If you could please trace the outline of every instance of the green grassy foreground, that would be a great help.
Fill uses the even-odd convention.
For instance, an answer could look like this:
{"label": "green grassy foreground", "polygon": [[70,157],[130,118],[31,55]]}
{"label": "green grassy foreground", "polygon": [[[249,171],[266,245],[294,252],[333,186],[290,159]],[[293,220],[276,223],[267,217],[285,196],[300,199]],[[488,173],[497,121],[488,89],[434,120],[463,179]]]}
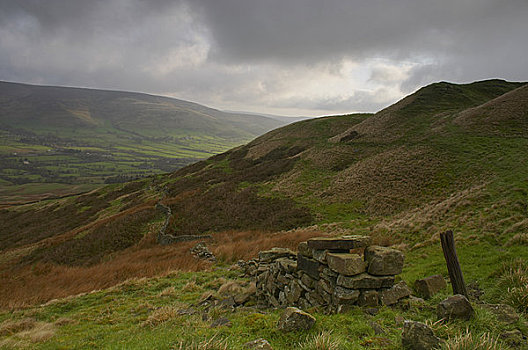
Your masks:
{"label": "green grassy foreground", "polygon": [[[437,322],[435,311],[437,303],[450,294],[450,290],[445,290],[424,303],[406,302],[394,307],[381,307],[376,315],[370,315],[358,307],[342,314],[326,315],[322,309],[307,310],[317,318],[316,326],[310,330],[284,334],[275,327],[282,310],[258,309],[250,303],[234,312],[219,308],[206,310],[200,304],[200,297],[208,292],[214,293],[228,280],[238,280],[241,284],[248,280],[240,277],[240,271],[231,271],[226,264],[214,265],[212,270],[194,273],[174,272],[162,277],[147,279],[132,279],[112,288],[61,300],[56,300],[42,306],[0,314],[0,347],[5,348],[72,349],[242,349],[244,343],[261,337],[267,339],[275,349],[327,349],[316,345],[316,341],[331,343],[334,349],[401,349],[402,320],[409,319],[431,324],[437,335],[447,340],[470,331],[473,337],[480,337],[487,333],[497,340],[504,331],[519,329],[525,334],[528,330],[525,317],[508,326],[498,322],[494,315],[474,302],[476,316],[470,321]],[[515,247],[501,253],[488,244],[460,245],[459,254],[467,282],[480,284],[484,291],[483,300],[493,301],[492,290],[497,277],[494,273],[503,262],[515,258],[528,259],[526,249]],[[401,278],[410,285],[417,278],[436,273],[446,274],[442,253],[437,246],[418,249],[406,255],[407,262]],[[212,321],[225,316],[231,321],[231,325],[211,328]],[[180,315],[178,311],[193,308],[195,313],[191,315]],[[508,348],[504,343],[501,348]]]}

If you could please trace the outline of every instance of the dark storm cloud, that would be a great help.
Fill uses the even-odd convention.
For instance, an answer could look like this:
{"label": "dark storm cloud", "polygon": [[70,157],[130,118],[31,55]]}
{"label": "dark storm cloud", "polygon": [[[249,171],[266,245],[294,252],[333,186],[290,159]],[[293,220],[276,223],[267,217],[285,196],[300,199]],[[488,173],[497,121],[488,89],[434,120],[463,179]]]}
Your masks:
{"label": "dark storm cloud", "polygon": [[328,113],[333,111],[376,110],[422,85],[439,80],[462,82],[496,77],[512,80],[528,80],[528,68],[526,64],[528,27],[528,0],[368,0],[98,0],[0,0],[0,79],[36,83],[99,87],[169,94],[224,108],[270,111]]}

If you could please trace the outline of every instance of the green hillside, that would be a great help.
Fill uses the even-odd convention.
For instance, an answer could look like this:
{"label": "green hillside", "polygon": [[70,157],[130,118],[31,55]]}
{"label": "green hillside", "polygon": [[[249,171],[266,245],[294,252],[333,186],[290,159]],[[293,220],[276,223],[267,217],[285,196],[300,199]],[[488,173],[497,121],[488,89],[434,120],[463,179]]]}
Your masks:
{"label": "green hillside", "polygon": [[[346,349],[374,348],[398,349],[401,332],[396,317],[413,318],[433,324],[436,332],[446,339],[469,330],[478,336],[489,333],[496,338],[503,332],[518,329],[526,336],[528,246],[528,85],[495,80],[460,85],[440,82],[423,88],[399,102],[375,114],[355,114],[306,120],[271,131],[246,144],[165,175],[158,175],[125,184],[115,184],[78,196],[0,210],[0,286],[1,307],[15,309],[78,293],[109,287],[130,278],[159,276],[169,270],[207,271],[145,280],[36,309],[0,315],[4,319],[21,319],[32,313],[37,319],[54,324],[59,316],[77,320],[42,345],[50,349],[62,342],[84,346],[122,343],[115,335],[133,328],[143,336],[126,340],[123,346],[144,347],[143,339],[155,339],[161,348],[180,346],[169,334],[183,322],[193,331],[177,334],[178,340],[188,345],[216,337],[238,350],[249,339],[264,336],[280,349],[299,346],[321,332],[328,333]],[[218,311],[215,317],[227,315],[233,320],[233,328],[212,329],[198,314],[189,317],[177,315],[151,328],[142,328],[154,311],[166,305],[176,308],[198,307],[201,294],[218,290],[220,278],[238,278],[226,267],[240,259],[250,259],[260,250],[276,246],[292,247],[313,235],[360,234],[370,235],[375,243],[403,249],[406,259],[402,279],[411,286],[416,279],[433,274],[447,275],[438,235],[449,228],[454,231],[463,272],[478,300],[510,303],[522,314],[519,323],[505,327],[479,305],[476,318],[470,322],[437,323],[434,309],[448,291],[419,307],[397,309],[382,307],[374,318],[357,309],[343,315],[324,315],[321,310],[314,310],[320,322],[315,330],[290,337],[278,333],[274,327],[280,311],[244,309],[231,313]],[[188,254],[192,243],[159,246],[155,239],[166,218],[155,206],[160,203],[171,208],[172,215],[166,231],[173,235],[212,234],[209,245],[220,261],[215,265],[198,263]],[[85,321],[96,310],[106,315],[101,324]],[[369,326],[373,320],[387,329],[386,335],[378,334]],[[120,300],[120,304],[104,312],[103,301]],[[163,299],[163,290],[174,286],[173,298]],[[152,301],[150,306],[141,305],[145,297]],[[131,316],[128,310],[139,310]]]}
{"label": "green hillside", "polygon": [[255,137],[284,123],[267,117],[222,112],[193,103],[164,97],[135,93],[59,87],[37,86],[0,82],[0,201],[15,201],[33,194],[57,194],[93,188],[104,182],[120,182],[152,174],[171,171],[249,141]]}

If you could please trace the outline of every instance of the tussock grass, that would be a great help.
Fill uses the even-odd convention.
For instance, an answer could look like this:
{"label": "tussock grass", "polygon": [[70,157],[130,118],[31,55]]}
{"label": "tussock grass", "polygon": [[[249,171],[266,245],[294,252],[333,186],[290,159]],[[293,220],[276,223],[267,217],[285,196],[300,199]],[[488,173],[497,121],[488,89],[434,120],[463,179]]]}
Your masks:
{"label": "tussock grass", "polygon": [[180,341],[175,349],[182,350],[229,350],[230,348],[228,344],[227,340],[217,339],[217,334],[208,339],[201,341],[196,341],[188,342]]}
{"label": "tussock grass", "polygon": [[468,331],[465,332],[465,333],[453,338],[450,338],[444,345],[441,349],[450,350],[494,350],[509,349],[509,347],[497,340],[492,337],[489,333],[485,333],[479,336],[475,335]]}
{"label": "tussock grass", "polygon": [[141,324],[143,327],[154,327],[160,324],[173,319],[177,316],[177,311],[174,307],[170,306],[164,306],[157,309],[152,312],[148,317],[146,321]]}
{"label": "tussock grass", "polygon": [[495,287],[492,294],[494,298],[515,308],[522,313],[528,313],[528,262],[521,258],[517,258],[517,259],[504,263],[495,273],[497,280]]}
{"label": "tussock grass", "polygon": [[323,332],[308,338],[305,342],[299,343],[298,348],[302,350],[338,350],[342,349],[342,343],[340,339],[334,336],[332,336],[331,332],[327,331],[323,331]]}

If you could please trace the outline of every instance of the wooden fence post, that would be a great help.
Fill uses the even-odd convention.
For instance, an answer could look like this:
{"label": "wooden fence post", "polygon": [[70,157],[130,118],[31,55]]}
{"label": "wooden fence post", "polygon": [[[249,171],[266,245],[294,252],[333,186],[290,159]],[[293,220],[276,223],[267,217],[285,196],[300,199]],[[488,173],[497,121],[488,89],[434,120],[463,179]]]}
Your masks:
{"label": "wooden fence post", "polygon": [[468,293],[467,289],[460,266],[455,247],[455,243],[453,233],[450,229],[448,231],[441,233],[440,236],[442,247],[443,252],[446,262],[448,270],[449,276],[452,286],[454,294],[460,294],[464,296],[469,299]]}

